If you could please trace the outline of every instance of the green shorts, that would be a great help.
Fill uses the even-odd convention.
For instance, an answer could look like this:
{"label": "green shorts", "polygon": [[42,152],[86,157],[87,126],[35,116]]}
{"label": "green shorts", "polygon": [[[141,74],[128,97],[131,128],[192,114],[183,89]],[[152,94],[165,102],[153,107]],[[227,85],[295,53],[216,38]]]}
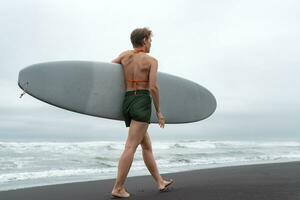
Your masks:
{"label": "green shorts", "polygon": [[127,91],[124,98],[122,107],[122,111],[124,118],[126,127],[130,127],[131,119],[142,122],[146,122],[150,124],[152,100],[149,90],[136,90],[136,94],[135,96],[135,91]]}

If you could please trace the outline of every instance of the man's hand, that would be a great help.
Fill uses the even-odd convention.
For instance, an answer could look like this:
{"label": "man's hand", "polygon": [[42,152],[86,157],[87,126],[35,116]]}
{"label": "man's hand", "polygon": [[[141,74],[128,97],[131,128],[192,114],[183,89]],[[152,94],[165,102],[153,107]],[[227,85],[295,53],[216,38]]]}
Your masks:
{"label": "man's hand", "polygon": [[160,128],[164,128],[165,120],[165,119],[161,112],[156,112],[157,117],[159,121]]}

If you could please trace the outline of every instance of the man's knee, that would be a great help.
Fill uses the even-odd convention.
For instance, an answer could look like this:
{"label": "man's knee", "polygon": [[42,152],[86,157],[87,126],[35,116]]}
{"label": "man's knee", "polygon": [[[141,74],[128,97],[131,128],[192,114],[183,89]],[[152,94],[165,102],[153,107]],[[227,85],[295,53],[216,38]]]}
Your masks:
{"label": "man's knee", "polygon": [[151,145],[145,142],[142,142],[141,145],[143,151],[152,151],[152,149]]}
{"label": "man's knee", "polygon": [[137,145],[127,144],[125,146],[125,151],[129,151],[135,153],[136,149],[137,149]]}
{"label": "man's knee", "polygon": [[152,151],[152,148],[150,140],[148,133],[147,131],[143,139],[142,140],[140,146],[141,144],[142,150],[147,151]]}

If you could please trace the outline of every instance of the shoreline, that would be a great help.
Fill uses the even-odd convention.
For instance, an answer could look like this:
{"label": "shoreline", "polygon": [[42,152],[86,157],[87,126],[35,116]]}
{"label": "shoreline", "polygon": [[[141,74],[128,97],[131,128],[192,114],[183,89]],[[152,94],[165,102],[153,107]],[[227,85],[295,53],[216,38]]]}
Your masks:
{"label": "shoreline", "polygon": [[[252,162],[239,163],[241,162],[232,163],[228,164],[229,163],[215,164],[207,164],[203,167],[199,168],[199,166],[197,166],[197,167],[179,171],[175,170],[168,172],[162,172],[161,175],[165,174],[178,173],[183,173],[187,172],[194,171],[209,169],[214,169],[228,167],[235,167],[252,165],[273,164],[279,163],[296,162],[300,162],[300,160],[286,159],[284,160],[280,160],[276,162],[272,161]],[[89,179],[83,180],[85,179],[73,181],[59,181],[52,183],[47,183],[42,185],[38,184],[34,185],[31,185],[27,187],[21,186],[14,188],[7,189],[1,190],[1,188],[0,187],[0,192],[11,191],[13,191],[23,189],[27,189],[39,187],[44,187],[49,186],[66,184],[77,183],[81,183],[95,181],[100,181],[104,180],[115,179],[115,175],[111,176],[107,176],[95,179]],[[150,174],[148,170],[146,175],[145,173],[139,172],[134,173],[134,172],[129,173],[129,174],[128,178],[133,177],[131,178],[142,176],[150,176]]]}
{"label": "shoreline", "polygon": [[[234,166],[227,166],[212,168],[190,170],[188,171],[162,174],[163,178],[167,179],[171,178],[175,180],[169,192],[163,193],[159,193],[153,179],[150,175],[128,177],[124,187],[133,195],[128,199],[202,199],[269,199],[300,199],[300,165],[300,161],[285,162],[258,164],[254,164]],[[88,181],[41,186],[19,189],[0,191],[1,200],[10,199],[10,200],[19,199],[31,200],[36,199],[72,199],[76,200],[83,199],[106,199],[110,198],[110,193],[115,179],[106,179],[102,180]]]}

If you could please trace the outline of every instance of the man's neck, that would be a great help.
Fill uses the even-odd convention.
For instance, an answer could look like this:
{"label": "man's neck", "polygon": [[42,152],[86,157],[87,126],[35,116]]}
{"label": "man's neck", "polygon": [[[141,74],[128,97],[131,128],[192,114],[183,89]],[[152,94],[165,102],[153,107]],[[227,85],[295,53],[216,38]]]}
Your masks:
{"label": "man's neck", "polygon": [[137,53],[142,52],[146,53],[146,51],[144,47],[140,48],[134,48],[134,52]]}

